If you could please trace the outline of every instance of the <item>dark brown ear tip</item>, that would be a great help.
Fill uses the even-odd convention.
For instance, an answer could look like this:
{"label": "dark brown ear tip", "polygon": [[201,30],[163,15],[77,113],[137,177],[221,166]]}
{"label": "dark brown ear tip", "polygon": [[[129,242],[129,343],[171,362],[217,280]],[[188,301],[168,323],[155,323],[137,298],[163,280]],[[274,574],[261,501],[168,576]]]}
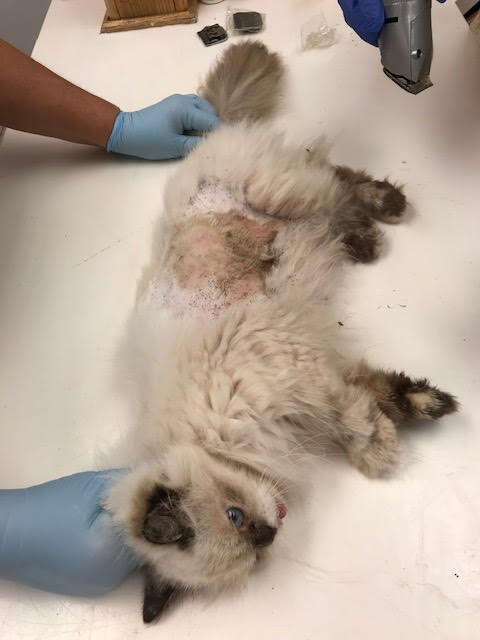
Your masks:
{"label": "dark brown ear tip", "polygon": [[[147,502],[146,508],[146,512],[142,528],[140,532],[143,537],[153,544],[169,544],[182,541],[187,537],[190,539],[193,537],[190,532],[192,531],[191,522],[181,507],[181,495],[179,491],[170,489],[157,485]],[[189,535],[186,536],[188,529]]]}
{"label": "dark brown ear tip", "polygon": [[160,614],[155,608],[148,605],[144,602],[143,609],[143,623],[148,624],[154,621]]}
{"label": "dark brown ear tip", "polygon": [[181,526],[177,519],[177,512],[173,511],[165,511],[164,505],[159,505],[147,514],[143,524],[142,534],[145,539],[154,544],[167,544],[175,542],[181,539],[183,531]]}
{"label": "dark brown ear tip", "polygon": [[168,584],[158,584],[154,582],[152,576],[147,575],[147,579],[145,587],[143,606],[143,621],[147,624],[152,622],[163,614],[177,594],[178,592],[175,586]]}
{"label": "dark brown ear tip", "polygon": [[144,601],[142,613],[143,621],[146,625],[154,622],[164,614],[169,607],[170,597],[160,609],[156,603],[148,603]]}

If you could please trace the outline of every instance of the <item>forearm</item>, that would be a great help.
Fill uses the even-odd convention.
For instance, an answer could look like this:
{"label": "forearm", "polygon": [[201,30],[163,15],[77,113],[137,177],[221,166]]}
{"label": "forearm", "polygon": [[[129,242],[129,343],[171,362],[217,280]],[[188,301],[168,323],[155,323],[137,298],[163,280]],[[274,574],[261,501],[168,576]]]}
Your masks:
{"label": "forearm", "polygon": [[118,107],[72,84],[0,39],[0,125],[19,130],[79,143],[102,147],[106,147],[116,117],[119,111]]}

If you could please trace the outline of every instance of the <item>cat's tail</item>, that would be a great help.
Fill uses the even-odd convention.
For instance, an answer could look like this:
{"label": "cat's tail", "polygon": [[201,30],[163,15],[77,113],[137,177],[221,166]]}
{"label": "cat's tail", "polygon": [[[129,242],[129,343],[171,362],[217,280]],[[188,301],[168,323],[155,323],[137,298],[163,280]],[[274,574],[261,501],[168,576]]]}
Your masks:
{"label": "cat's tail", "polygon": [[214,105],[223,121],[229,123],[245,120],[255,121],[271,117],[279,105],[284,77],[284,66],[279,55],[271,52],[261,42],[249,40],[229,47],[208,74],[203,85],[199,90],[199,94]]}

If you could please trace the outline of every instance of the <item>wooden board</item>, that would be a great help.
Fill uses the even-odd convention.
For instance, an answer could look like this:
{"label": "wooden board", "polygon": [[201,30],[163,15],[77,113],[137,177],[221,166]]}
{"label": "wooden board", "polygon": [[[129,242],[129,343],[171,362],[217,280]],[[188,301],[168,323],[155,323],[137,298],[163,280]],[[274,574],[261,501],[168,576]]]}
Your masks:
{"label": "wooden board", "polygon": [[188,0],[105,0],[108,15],[110,19],[115,19],[134,18],[167,14],[188,10]]}
{"label": "wooden board", "polygon": [[110,19],[119,19],[120,17],[117,6],[115,0],[105,0],[105,2],[107,10],[107,14],[106,14],[109,18]]}
{"label": "wooden board", "polygon": [[[197,21],[198,4],[197,0],[170,0],[169,5],[178,8],[168,13],[133,17],[118,17],[120,8],[117,0],[109,0],[107,6],[107,11],[101,27],[101,33],[115,32],[134,29],[138,29],[184,23],[193,23]],[[178,7],[185,7],[179,10]],[[167,6],[166,2],[163,6]]]}

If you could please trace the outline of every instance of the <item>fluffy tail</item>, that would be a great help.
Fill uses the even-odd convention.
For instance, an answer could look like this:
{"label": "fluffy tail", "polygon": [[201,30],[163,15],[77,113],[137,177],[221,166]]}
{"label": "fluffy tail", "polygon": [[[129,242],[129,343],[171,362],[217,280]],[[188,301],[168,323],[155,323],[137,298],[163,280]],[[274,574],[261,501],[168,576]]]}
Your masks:
{"label": "fluffy tail", "polygon": [[246,119],[252,121],[264,119],[272,116],[279,103],[281,94],[284,74],[284,66],[278,54],[269,52],[265,45],[257,41],[247,41],[242,43],[230,46],[208,74],[204,84],[199,90],[200,95],[211,102],[217,108],[220,118],[225,122],[234,122]]}

